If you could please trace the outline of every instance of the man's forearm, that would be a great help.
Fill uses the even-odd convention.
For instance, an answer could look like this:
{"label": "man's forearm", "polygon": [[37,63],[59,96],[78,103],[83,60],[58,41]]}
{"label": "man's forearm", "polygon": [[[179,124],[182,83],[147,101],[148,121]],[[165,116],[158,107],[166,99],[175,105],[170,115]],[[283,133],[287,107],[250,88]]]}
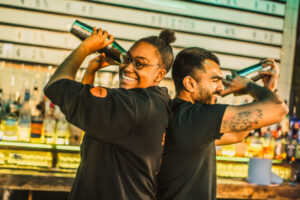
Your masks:
{"label": "man's forearm", "polygon": [[220,139],[215,140],[215,145],[226,145],[233,144],[241,142],[248,136],[250,131],[243,131],[245,132],[228,133],[224,133],[223,136],[222,135]]}
{"label": "man's forearm", "polygon": [[274,93],[268,89],[264,87],[262,87],[252,82],[250,82],[247,87],[248,93],[250,95],[256,100],[259,101],[271,101],[279,104],[283,103],[283,102],[280,97],[279,97]]}

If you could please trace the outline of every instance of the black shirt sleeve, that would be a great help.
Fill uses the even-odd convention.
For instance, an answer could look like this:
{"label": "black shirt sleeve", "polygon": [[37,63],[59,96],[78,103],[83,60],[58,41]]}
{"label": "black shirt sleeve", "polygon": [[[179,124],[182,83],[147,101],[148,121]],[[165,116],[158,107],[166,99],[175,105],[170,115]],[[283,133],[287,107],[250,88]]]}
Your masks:
{"label": "black shirt sleeve", "polygon": [[62,79],[55,82],[45,89],[45,94],[54,104],[58,105],[68,121],[86,132],[86,134],[97,139],[109,142],[118,140],[122,140],[128,137],[134,121],[134,114],[135,110],[133,98],[129,91],[122,89],[107,89],[107,96],[104,98],[94,96],[90,90],[92,86],[83,84],[78,82],[66,79]]}
{"label": "black shirt sleeve", "polygon": [[223,116],[226,109],[227,105],[216,104],[214,105],[209,105],[197,103],[193,106],[190,117],[193,128],[193,133],[195,133],[195,139],[198,144],[206,144],[210,142],[211,142],[211,140],[219,139],[221,135],[220,134],[220,128],[222,121]]}

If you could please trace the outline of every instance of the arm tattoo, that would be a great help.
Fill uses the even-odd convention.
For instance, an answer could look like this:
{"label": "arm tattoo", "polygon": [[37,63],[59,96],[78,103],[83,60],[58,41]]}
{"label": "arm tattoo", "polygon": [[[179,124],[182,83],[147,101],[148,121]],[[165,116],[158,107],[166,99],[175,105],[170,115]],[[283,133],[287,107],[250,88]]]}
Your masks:
{"label": "arm tattoo", "polygon": [[229,129],[234,132],[239,132],[253,129],[253,126],[257,125],[259,121],[262,117],[263,116],[262,111],[263,110],[258,109],[254,109],[252,110],[251,110],[239,112],[230,119],[224,120],[222,124],[221,131]]}

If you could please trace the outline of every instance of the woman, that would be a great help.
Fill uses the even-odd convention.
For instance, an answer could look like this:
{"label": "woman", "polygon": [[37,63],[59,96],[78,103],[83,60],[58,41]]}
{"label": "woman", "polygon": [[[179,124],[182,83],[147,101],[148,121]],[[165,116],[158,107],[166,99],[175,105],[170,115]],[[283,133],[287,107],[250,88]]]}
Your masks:
{"label": "woman", "polygon": [[[173,31],[163,31],[159,37],[155,36],[139,39],[122,58],[119,74],[120,78],[120,88],[114,89],[93,86],[88,84],[84,84],[74,81],[77,72],[81,64],[86,57],[112,43],[114,38],[105,31],[98,30],[94,27],[93,34],[79,45],[64,61],[58,68],[44,89],[46,95],[53,103],[57,104],[65,115],[68,121],[82,129],[86,132],[81,147],[81,162],[79,166],[69,199],[119,199],[148,200],[155,198],[156,184],[156,174],[159,170],[162,151],[161,145],[169,117],[168,106],[170,99],[165,88],[158,87],[159,83],[171,67],[173,59],[173,53],[169,43],[175,40]],[[112,63],[103,54],[92,62],[96,68],[103,68]]]}

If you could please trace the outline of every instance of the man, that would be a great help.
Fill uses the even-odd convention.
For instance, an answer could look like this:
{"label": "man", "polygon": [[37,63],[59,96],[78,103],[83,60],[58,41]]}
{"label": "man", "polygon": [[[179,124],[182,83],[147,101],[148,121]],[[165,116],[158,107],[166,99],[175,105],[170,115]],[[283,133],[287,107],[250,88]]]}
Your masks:
{"label": "man", "polygon": [[[115,89],[100,87],[95,87],[90,84],[84,84],[74,81],[77,72],[84,59],[89,55],[105,47],[113,42],[113,37],[105,31],[94,29],[92,35],[81,43],[63,62],[57,69],[44,89],[46,96],[55,104],[59,106],[69,122],[85,131],[81,147],[81,162],[79,166],[69,199],[108,200],[115,199],[154,200],[156,190],[156,174],[159,169],[162,151],[161,143],[169,118],[169,105],[170,99],[165,89],[157,86],[171,66],[173,59],[173,52],[169,43],[175,40],[173,33],[164,31],[164,37],[151,36],[141,39],[134,43],[127,53],[122,55],[122,62],[119,69],[120,81],[120,88]],[[112,63],[104,53],[92,61],[93,69],[104,68]],[[83,81],[87,83],[92,80]]]}
{"label": "man", "polygon": [[[159,200],[164,200],[168,199],[175,200],[216,199],[216,165],[215,142],[217,140],[219,145],[233,143],[239,141],[247,135],[247,131],[272,124],[280,121],[288,111],[287,107],[281,99],[268,89],[258,85],[246,78],[237,76],[238,77],[223,82],[229,87],[224,91],[222,80],[222,74],[219,65],[219,60],[215,55],[205,49],[195,48],[188,48],[183,50],[177,55],[172,68],[172,74],[175,84],[177,96],[173,101],[172,106],[173,116],[170,122],[167,130],[162,163],[158,178],[158,192],[157,196]],[[239,106],[223,105],[216,104],[217,95],[231,93],[248,93],[256,99],[256,102]],[[277,83],[276,76],[271,72],[267,72],[272,76],[264,80],[265,85],[273,86]],[[267,64],[272,66],[275,71],[275,61],[269,60]]]}

